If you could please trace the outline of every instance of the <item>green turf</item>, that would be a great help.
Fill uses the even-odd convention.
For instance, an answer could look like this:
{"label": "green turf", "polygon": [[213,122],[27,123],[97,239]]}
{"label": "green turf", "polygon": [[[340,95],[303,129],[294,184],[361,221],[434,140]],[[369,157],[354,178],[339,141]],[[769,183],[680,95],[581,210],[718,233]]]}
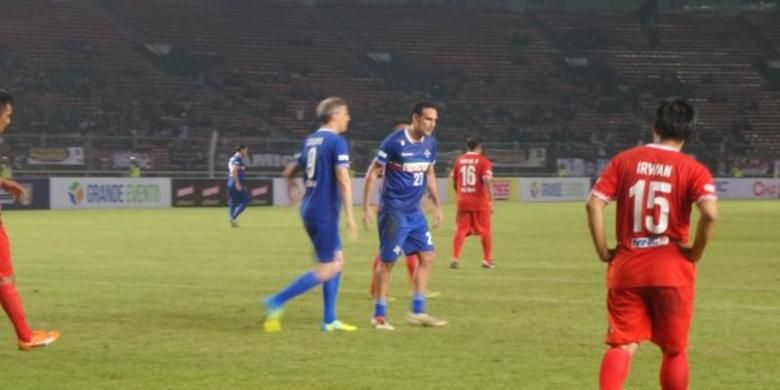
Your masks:
{"label": "green turf", "polygon": [[[447,269],[454,210],[447,208],[445,225],[433,233],[440,252],[431,287],[444,295],[428,303],[431,313],[451,320],[448,328],[414,329],[401,321],[408,306],[406,278],[397,268],[391,292],[400,299],[390,304],[389,313],[396,326],[396,332],[377,332],[368,327],[373,305],[366,296],[370,264],[377,244],[374,231],[363,232],[357,243],[346,243],[347,266],[342,285],[339,313],[342,320],[362,326],[355,334],[324,334],[320,332],[321,294],[318,289],[289,304],[282,333],[262,334],[258,298],[282,287],[310,266],[311,251],[294,208],[252,208],[241,218],[241,229],[230,229],[223,209],[5,212],[3,217],[12,241],[17,280],[32,325],[61,329],[63,339],[46,350],[24,353],[16,351],[12,329],[5,319],[0,320],[0,389],[231,389],[240,388],[263,389],[580,389],[595,388],[605,326],[604,267],[595,259],[586,230],[584,207],[579,203],[559,204],[500,204],[494,219],[496,257],[499,267],[491,271],[480,269],[478,240],[468,240],[461,270]],[[780,357],[780,202],[722,202],[722,217],[716,237],[701,265],[690,351],[693,389],[780,389],[777,363]],[[626,389],[656,389],[659,352],[647,343],[636,357]]]}

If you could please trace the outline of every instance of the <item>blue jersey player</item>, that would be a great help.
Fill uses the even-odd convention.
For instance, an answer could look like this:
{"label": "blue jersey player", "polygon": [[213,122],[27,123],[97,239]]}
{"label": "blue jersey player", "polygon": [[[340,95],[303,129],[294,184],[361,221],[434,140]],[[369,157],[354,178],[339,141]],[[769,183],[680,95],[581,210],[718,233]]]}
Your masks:
{"label": "blue jersey player", "polygon": [[401,254],[418,253],[419,263],[414,274],[412,305],[411,311],[407,316],[407,321],[412,324],[424,326],[442,326],[448,323],[426,313],[425,297],[435,253],[431,235],[426,219],[420,207],[420,201],[427,190],[435,207],[433,225],[438,227],[442,218],[434,168],[436,160],[436,140],[432,135],[438,119],[438,108],[431,103],[417,103],[413,109],[411,126],[393,133],[384,140],[373,163],[367,172],[364,191],[364,223],[368,226],[372,219],[370,200],[379,177],[384,176],[384,183],[381,190],[378,217],[381,265],[375,269],[375,280],[377,288],[374,316],[372,322],[374,329],[393,330],[387,319],[387,294],[392,266]]}
{"label": "blue jersey player", "polygon": [[245,210],[248,205],[250,200],[249,193],[244,181],[246,166],[244,161],[248,155],[248,147],[244,145],[240,145],[236,147],[236,153],[229,159],[228,166],[228,180],[227,185],[229,198],[228,202],[230,217],[230,222],[232,227],[238,227],[237,220],[238,216]]}
{"label": "blue jersey player", "polygon": [[322,101],[317,108],[317,116],[323,126],[307,137],[302,146],[296,160],[289,164],[283,174],[290,181],[299,171],[303,171],[306,190],[301,204],[300,211],[306,231],[315,249],[318,263],[315,269],[304,274],[283,290],[265,299],[266,315],[264,326],[265,332],[276,332],[281,330],[280,320],[283,305],[291,299],[322,283],[324,307],[323,331],[355,331],[356,327],[337,320],[335,310],[336,301],[344,259],[339,236],[339,216],[342,205],[346,213],[349,234],[354,237],[356,230],[352,209],[352,192],[349,171],[350,160],[347,142],[340,134],[346,132],[350,118],[346,102],[340,98],[332,97]]}

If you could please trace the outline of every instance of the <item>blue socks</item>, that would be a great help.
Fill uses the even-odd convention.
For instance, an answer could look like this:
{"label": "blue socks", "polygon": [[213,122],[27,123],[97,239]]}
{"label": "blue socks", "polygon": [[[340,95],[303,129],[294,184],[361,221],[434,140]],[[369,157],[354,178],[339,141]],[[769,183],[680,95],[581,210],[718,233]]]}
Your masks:
{"label": "blue socks", "polygon": [[386,317],[387,309],[387,305],[386,300],[382,299],[377,299],[375,303],[375,306],[374,317]]}
{"label": "blue socks", "polygon": [[425,305],[426,303],[424,294],[419,293],[415,292],[413,296],[412,303],[412,312],[415,314],[425,313]]}
{"label": "blue socks", "polygon": [[270,302],[277,307],[280,307],[288,301],[301,294],[318,285],[320,282],[317,278],[315,273],[310,271],[300,277],[279,293],[271,297]]}
{"label": "blue socks", "polygon": [[245,210],[248,205],[248,203],[243,202],[236,205],[231,204],[230,207],[230,214],[231,220],[236,220],[241,213]]}
{"label": "blue socks", "polygon": [[341,272],[339,272],[331,279],[323,283],[323,294],[324,314],[323,321],[325,324],[329,324],[336,320],[336,303],[340,281]]}
{"label": "blue socks", "polygon": [[[426,300],[424,295],[420,293],[414,293],[412,301],[411,310],[414,314],[426,313]],[[377,299],[375,305],[374,317],[386,317],[387,309],[387,305],[386,301],[381,299]]]}

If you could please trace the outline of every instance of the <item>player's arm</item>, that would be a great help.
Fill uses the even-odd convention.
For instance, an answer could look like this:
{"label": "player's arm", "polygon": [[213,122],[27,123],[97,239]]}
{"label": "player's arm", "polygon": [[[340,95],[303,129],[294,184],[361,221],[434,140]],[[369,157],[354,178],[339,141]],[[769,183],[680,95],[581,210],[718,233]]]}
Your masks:
{"label": "player's arm", "polygon": [[357,233],[353,210],[352,187],[350,174],[348,166],[336,167],[336,178],[340,190],[343,207],[346,215],[348,232],[351,238],[355,240]]}
{"label": "player's arm", "polygon": [[[283,178],[285,178],[287,183],[288,193],[288,197],[292,195],[296,189],[300,190],[298,187],[298,183],[294,180],[297,176],[301,170],[300,168],[300,164],[297,159],[293,159],[291,162],[286,165],[282,173]],[[298,191],[299,194],[302,191]]]}
{"label": "player's arm", "polygon": [[708,243],[714,232],[717,218],[719,213],[718,210],[717,201],[713,199],[707,199],[697,203],[700,215],[693,244],[689,247],[683,247],[683,252],[692,262],[696,262],[700,260]]}
{"label": "player's arm", "polygon": [[430,164],[427,169],[426,174],[426,186],[431,200],[435,207],[434,212],[434,218],[432,224],[433,227],[438,227],[443,219],[441,206],[439,198],[438,188],[437,183],[435,172],[435,164]]}
{"label": "player's arm", "polygon": [[491,213],[493,212],[494,208],[494,199],[493,184],[493,180],[492,176],[486,176],[482,178],[484,179],[483,180],[486,192],[488,195],[489,200],[490,204],[490,209]]}
{"label": "player's arm", "polygon": [[10,179],[0,179],[0,188],[5,191],[9,193],[13,196],[15,200],[20,201],[24,196],[26,191],[22,185],[15,181]]}
{"label": "player's arm", "polygon": [[364,183],[363,200],[363,219],[364,227],[367,229],[372,222],[373,216],[370,203],[377,183],[385,167],[375,159],[366,171]]}
{"label": "player's arm", "polygon": [[608,248],[605,231],[605,227],[604,210],[608,203],[596,196],[591,195],[586,205],[589,229],[595,249],[601,261],[605,262],[609,262],[615,257],[615,250]]}
{"label": "player's arm", "polygon": [[239,169],[240,169],[239,165],[234,163],[231,168],[231,172],[230,173],[232,177],[235,184],[237,190],[240,191],[242,190],[242,184],[239,179]]}

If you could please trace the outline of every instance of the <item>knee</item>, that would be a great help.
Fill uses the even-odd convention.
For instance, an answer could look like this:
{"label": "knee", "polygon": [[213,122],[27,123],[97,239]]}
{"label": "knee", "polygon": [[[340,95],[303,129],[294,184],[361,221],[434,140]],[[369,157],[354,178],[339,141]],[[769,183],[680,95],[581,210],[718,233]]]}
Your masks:
{"label": "knee", "polygon": [[13,275],[8,276],[0,277],[0,285],[9,285],[14,283],[14,279]]}
{"label": "knee", "polygon": [[685,348],[671,347],[665,347],[661,349],[664,356],[664,357],[669,358],[676,358],[680,356],[685,356],[686,352],[687,352]]}
{"label": "knee", "polygon": [[635,354],[638,349],[638,343],[631,343],[629,344],[617,345],[611,347],[621,349],[626,351],[631,355]]}

